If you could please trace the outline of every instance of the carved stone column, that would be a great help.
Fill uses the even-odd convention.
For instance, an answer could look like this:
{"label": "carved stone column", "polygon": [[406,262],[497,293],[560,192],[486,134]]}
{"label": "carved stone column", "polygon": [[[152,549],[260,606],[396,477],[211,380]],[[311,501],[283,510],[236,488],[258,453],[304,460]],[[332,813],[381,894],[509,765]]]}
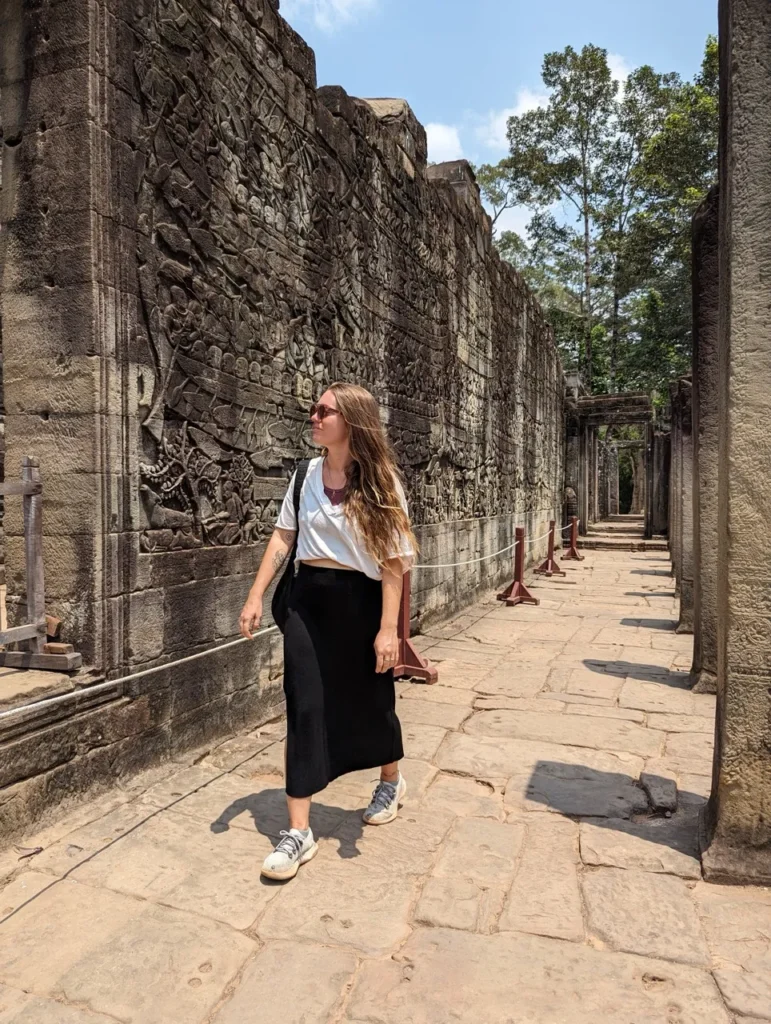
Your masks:
{"label": "carved stone column", "polygon": [[609,472],[609,501],[610,515],[614,516],[619,514],[619,454],[617,446],[613,445],[611,449],[611,456]]}
{"label": "carved stone column", "polygon": [[719,280],[718,245],[719,194],[716,186],[697,212],[693,225],[693,400],[694,477],[693,482],[694,524],[694,654],[692,677],[695,692],[716,693],[717,657],[717,587],[719,426],[718,409],[718,302]]}
{"label": "carved stone column", "polygon": [[719,257],[720,278],[719,353],[718,646],[716,741],[714,775],[703,864],[707,880],[771,885],[771,603],[767,571],[771,560],[771,440],[768,427],[771,417],[771,287],[771,205],[771,7],[766,0],[721,0],[719,11],[721,47],[721,107]]}
{"label": "carved stone column", "polygon": [[670,387],[671,417],[671,453],[669,537],[671,558],[675,580],[675,592],[679,597],[681,581],[682,500],[682,456],[681,403],[678,383],[673,383]]}
{"label": "carved stone column", "polygon": [[689,634],[693,632],[694,580],[693,543],[693,444],[692,417],[692,385],[689,379],[679,381],[681,415],[680,420],[680,509],[679,532],[680,560],[680,617],[676,632]]}

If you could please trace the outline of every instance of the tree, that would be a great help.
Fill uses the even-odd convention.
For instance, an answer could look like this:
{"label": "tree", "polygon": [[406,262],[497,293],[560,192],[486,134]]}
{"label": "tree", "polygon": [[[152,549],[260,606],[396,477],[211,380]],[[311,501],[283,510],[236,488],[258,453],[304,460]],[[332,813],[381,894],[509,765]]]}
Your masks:
{"label": "tree", "polygon": [[605,51],[593,46],[548,55],[544,58],[543,79],[550,92],[548,106],[509,120],[510,155],[495,167],[486,166],[480,180],[482,191],[498,213],[519,204],[532,213],[526,240],[504,233],[496,242],[504,258],[514,262],[540,297],[568,365],[578,364],[590,389],[636,387],[648,390],[683,372],[690,353],[690,223],[693,212],[717,176],[718,85],[718,41],[709,38],[701,71],[692,82],[683,82],[677,74],[660,74],[647,65],[634,71],[620,90],[612,83]]}
{"label": "tree", "polygon": [[[510,118],[508,128],[510,155],[504,168],[511,191],[518,204],[528,206],[537,214],[546,215],[555,203],[562,202],[570,209],[579,228],[565,227],[564,242],[575,249],[580,238],[582,265],[581,308],[583,320],[583,361],[588,381],[592,380],[592,344],[593,308],[592,304],[593,226],[603,167],[606,160],[616,87],[609,69],[606,50],[588,44],[579,53],[571,47],[545,55],[541,77],[550,94],[547,106]],[[542,220],[549,233],[553,234],[553,227]]]}

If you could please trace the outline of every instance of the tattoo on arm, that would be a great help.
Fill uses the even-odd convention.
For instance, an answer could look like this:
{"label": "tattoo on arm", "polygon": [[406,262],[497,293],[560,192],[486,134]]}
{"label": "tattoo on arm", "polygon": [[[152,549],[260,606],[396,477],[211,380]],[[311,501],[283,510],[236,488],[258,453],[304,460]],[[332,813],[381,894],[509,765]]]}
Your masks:
{"label": "tattoo on arm", "polygon": [[283,551],[277,551],[273,558],[273,568],[276,573],[280,570],[287,558],[288,553]]}
{"label": "tattoo on arm", "polygon": [[286,546],[288,550],[277,550],[274,555],[272,561],[274,572],[278,573],[286,561],[294,543],[295,537],[295,531],[281,529],[277,529],[278,536]]}

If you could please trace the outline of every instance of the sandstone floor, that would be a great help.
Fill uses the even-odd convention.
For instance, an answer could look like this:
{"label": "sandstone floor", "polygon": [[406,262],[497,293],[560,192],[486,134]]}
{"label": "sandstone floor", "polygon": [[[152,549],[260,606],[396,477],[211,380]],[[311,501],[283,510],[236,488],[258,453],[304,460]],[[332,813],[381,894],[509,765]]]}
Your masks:
{"label": "sandstone floor", "polygon": [[507,609],[490,597],[421,639],[420,644],[440,666],[440,685],[399,684],[399,706],[409,758],[403,765],[410,789],[399,820],[383,828],[363,828],[360,817],[377,773],[366,772],[339,780],[320,796],[311,818],[322,852],[288,885],[261,882],[258,867],[285,822],[281,776],[282,724],[227,741],[215,750],[132,781],[0,857],[0,1023],[5,1024],[333,1024],[754,1024],[771,1020],[771,890],[714,887],[701,881],[697,845],[698,814],[709,790],[715,699],[688,691],[691,638],[674,634],[677,606],[665,554],[597,551],[570,567],[567,578],[535,583],[542,606]]}

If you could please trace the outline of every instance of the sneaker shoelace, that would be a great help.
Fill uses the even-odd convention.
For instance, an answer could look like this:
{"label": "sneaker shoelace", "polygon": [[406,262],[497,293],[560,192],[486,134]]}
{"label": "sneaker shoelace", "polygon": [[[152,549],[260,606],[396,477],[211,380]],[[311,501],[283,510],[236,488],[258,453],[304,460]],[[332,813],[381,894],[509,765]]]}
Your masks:
{"label": "sneaker shoelace", "polygon": [[386,809],[393,800],[396,794],[397,788],[397,784],[384,781],[381,780],[378,784],[374,791],[370,807],[375,812]]}
{"label": "sneaker shoelace", "polygon": [[276,846],[275,851],[285,853],[292,859],[299,857],[302,851],[303,841],[300,837],[287,831],[282,831],[278,834],[283,837]]}

